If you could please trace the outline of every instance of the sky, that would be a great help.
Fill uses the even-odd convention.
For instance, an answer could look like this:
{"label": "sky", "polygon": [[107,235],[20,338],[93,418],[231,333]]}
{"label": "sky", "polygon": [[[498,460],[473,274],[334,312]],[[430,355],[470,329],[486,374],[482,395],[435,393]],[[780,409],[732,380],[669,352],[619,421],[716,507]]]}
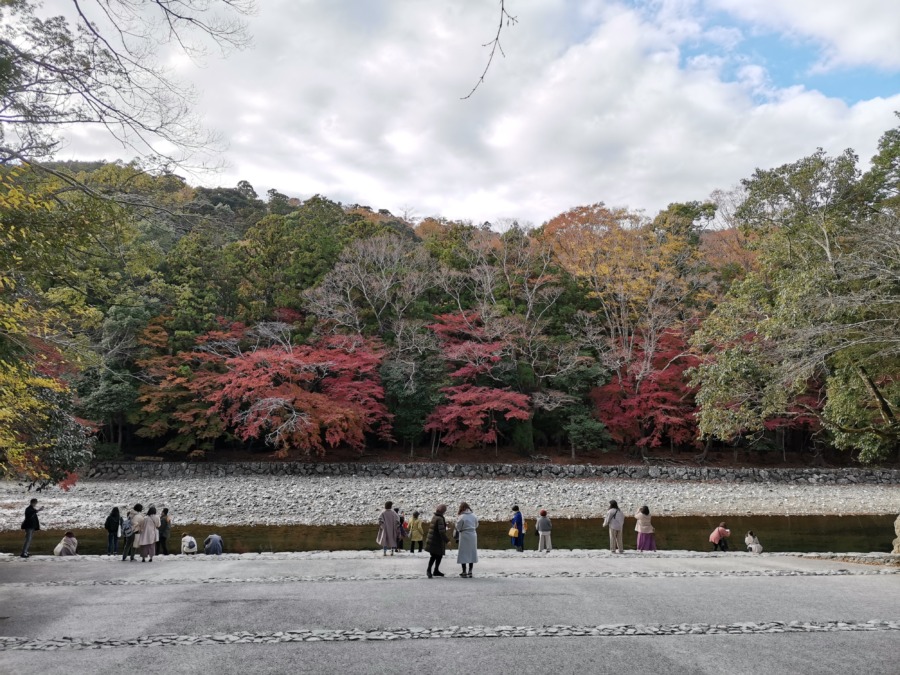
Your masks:
{"label": "sky", "polygon": [[[175,75],[197,89],[196,112],[225,140],[224,167],[218,173],[190,175],[191,184],[231,186],[247,179],[262,196],[270,187],[302,200],[319,193],[337,201],[416,216],[497,222],[507,218],[537,225],[572,207],[599,202],[653,214],[671,202],[707,198],[714,189],[729,189],[758,168],[770,168],[805,157],[820,147],[834,154],[853,147],[865,166],[883,132],[900,124],[892,112],[900,109],[900,1],[877,0],[506,0],[507,11],[518,20],[501,31],[502,55],[497,54],[482,85],[465,100],[485,66],[499,16],[499,2],[488,0],[258,0],[257,13],[248,20],[253,46],[200,64],[185,58],[171,59]],[[134,156],[99,131],[74,131],[58,158],[129,159]]]}

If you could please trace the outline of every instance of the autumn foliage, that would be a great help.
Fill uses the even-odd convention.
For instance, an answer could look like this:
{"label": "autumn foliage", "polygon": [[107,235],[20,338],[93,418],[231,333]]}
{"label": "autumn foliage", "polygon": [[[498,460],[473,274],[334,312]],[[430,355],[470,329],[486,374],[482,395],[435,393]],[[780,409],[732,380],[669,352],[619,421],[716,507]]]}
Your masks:
{"label": "autumn foliage", "polygon": [[614,441],[620,445],[650,448],[658,447],[667,442],[676,446],[689,445],[697,440],[694,391],[688,384],[685,371],[697,365],[698,358],[688,352],[688,346],[680,334],[670,332],[663,335],[658,349],[651,360],[649,373],[638,373],[635,368],[626,369],[622,376],[616,375],[608,384],[594,389],[591,394],[599,418],[603,421]]}

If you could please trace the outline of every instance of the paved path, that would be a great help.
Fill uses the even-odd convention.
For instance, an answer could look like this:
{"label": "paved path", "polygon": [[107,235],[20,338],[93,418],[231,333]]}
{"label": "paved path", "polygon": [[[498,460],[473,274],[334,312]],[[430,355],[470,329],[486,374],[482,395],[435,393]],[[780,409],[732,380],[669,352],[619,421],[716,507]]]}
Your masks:
{"label": "paved path", "polygon": [[460,579],[452,556],[444,566],[447,578],[430,580],[424,577],[425,556],[340,553],[158,558],[151,564],[99,557],[18,559],[0,555],[0,673],[41,673],[63,669],[75,673],[115,673],[144,667],[155,672],[195,672],[213,663],[223,673],[394,673],[406,670],[437,673],[767,673],[897,673],[900,638],[900,567],[781,555],[667,553],[613,556],[605,552],[485,553],[472,579]]}

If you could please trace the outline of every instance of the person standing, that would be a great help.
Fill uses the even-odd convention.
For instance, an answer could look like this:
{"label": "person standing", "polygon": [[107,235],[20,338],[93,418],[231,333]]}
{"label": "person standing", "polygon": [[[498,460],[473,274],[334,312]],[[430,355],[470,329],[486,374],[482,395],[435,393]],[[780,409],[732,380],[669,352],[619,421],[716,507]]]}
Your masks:
{"label": "person standing", "polygon": [[418,543],[418,551],[422,553],[425,534],[423,527],[423,522],[419,517],[419,511],[414,511],[409,524],[410,546],[410,552],[415,552],[414,550],[417,543]]}
{"label": "person standing", "polygon": [[616,500],[611,500],[609,504],[609,509],[606,514],[603,525],[609,529],[609,535],[610,549],[612,553],[623,553],[623,531],[625,518],[624,513],[619,508]]}
{"label": "person standing", "polygon": [[148,557],[151,563],[156,551],[157,544],[159,537],[158,530],[161,522],[156,510],[155,506],[151,505],[148,510],[146,515],[142,522],[141,532],[138,536],[139,553],[144,563]]}
{"label": "person standing", "polygon": [[25,510],[24,519],[20,529],[25,530],[25,536],[22,551],[20,555],[21,559],[30,557],[29,548],[35,531],[40,531],[40,526],[37,513],[41,511],[43,507],[37,507],[38,499],[32,498],[28,506]]}
{"label": "person standing", "polygon": [[108,534],[107,551],[108,556],[118,553],[118,535],[121,524],[121,518],[118,506],[113,507],[105,522],[104,527]]}
{"label": "person standing", "polygon": [[130,556],[130,561],[135,561],[135,550],[139,545],[141,531],[145,517],[142,504],[138,503],[133,508],[133,514],[130,518],[132,532],[130,536],[126,536],[126,541],[123,550],[123,561]]}
{"label": "person standing", "polygon": [[538,546],[538,551],[548,552],[552,550],[551,541],[551,536],[552,524],[547,514],[547,511],[542,509],[536,523],[536,531],[539,537]]}
{"label": "person standing", "polygon": [[425,549],[429,552],[430,557],[426,573],[428,578],[446,576],[438,570],[441,562],[445,553],[448,540],[444,515],[447,509],[447,504],[441,504],[436,507],[435,512],[430,524],[426,539]]}
{"label": "person standing", "polygon": [[655,536],[655,530],[651,523],[651,518],[648,506],[644,505],[635,513],[636,522],[635,529],[637,533],[637,549],[640,551],[656,551]]}
{"label": "person standing", "polygon": [[390,549],[392,556],[399,537],[400,523],[399,518],[399,514],[394,511],[392,501],[385,502],[385,509],[379,517],[379,530],[375,541],[382,547],[384,557]]}
{"label": "person standing", "polygon": [[159,540],[156,549],[156,555],[169,555],[167,545],[167,541],[170,535],[171,525],[171,520],[168,508],[163,508],[160,518],[159,535]]}
{"label": "person standing", "polygon": [[512,545],[518,552],[524,552],[524,519],[517,504],[512,507],[513,516],[510,520],[511,526],[509,533]]}
{"label": "person standing", "polygon": [[122,560],[124,561],[129,554],[131,554],[131,559],[134,560],[134,550],[133,545],[135,536],[133,524],[134,511],[129,509],[125,517],[121,521],[121,528],[123,540],[123,555]]}
{"label": "person standing", "polygon": [[405,522],[405,517],[398,507],[394,507],[394,511],[397,515],[398,519],[398,534],[395,548],[394,549],[395,552],[402,552],[404,548],[403,540],[406,535],[404,526]]}
{"label": "person standing", "polygon": [[[477,534],[478,520],[467,503],[461,502],[459,509],[454,532],[458,533],[458,544],[457,563],[461,565],[462,569],[460,576],[464,578],[472,578],[473,565],[478,562],[477,547]],[[468,572],[466,567],[468,564]]]}
{"label": "person standing", "polygon": [[709,538],[710,543],[713,545],[713,551],[720,550],[724,552],[728,552],[728,538],[731,534],[730,530],[726,526],[726,522],[721,522],[718,527],[714,529]]}

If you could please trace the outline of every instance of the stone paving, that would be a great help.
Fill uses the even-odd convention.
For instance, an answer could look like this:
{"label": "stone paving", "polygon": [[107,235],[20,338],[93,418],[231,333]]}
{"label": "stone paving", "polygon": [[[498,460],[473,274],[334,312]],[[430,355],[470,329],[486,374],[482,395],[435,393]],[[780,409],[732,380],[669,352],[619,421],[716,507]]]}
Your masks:
{"label": "stone paving", "polygon": [[41,651],[145,647],[190,646],[226,644],[273,644],[285,642],[419,640],[438,639],[603,637],[700,635],[847,632],[900,631],[900,620],[856,622],[848,621],[803,622],[799,621],[742,622],[727,624],[707,624],[703,623],[642,625],[629,624],[588,626],[584,625],[522,626],[457,626],[433,628],[406,628],[369,631],[351,630],[296,630],[255,633],[244,631],[232,634],[188,635],[161,634],[129,639],[94,639],[66,638],[51,640],[40,640],[11,637],[0,637],[0,650]]}
{"label": "stone paving", "polygon": [[[602,672],[603,668],[583,669],[597,654],[624,640],[642,646],[631,667],[635,673],[665,668],[670,672],[766,672],[719,666],[705,670],[694,665],[693,649],[753,652],[752,643],[733,643],[735,639],[759,641],[771,672],[797,672],[794,658],[823,664],[816,672],[896,673],[892,662],[900,636],[900,557],[887,554],[841,554],[762,554],[668,551],[649,554],[557,550],[549,554],[483,551],[473,579],[458,579],[452,553],[444,564],[445,580],[424,579],[425,556],[388,556],[362,551],[158,557],[152,566],[101,556],[17,558],[0,554],[0,673],[45,672],[53,664],[38,655],[59,652],[73,655],[69,672],[112,673],[147,657],[159,671],[194,672],[218,652],[230,654],[216,665],[218,672],[256,672],[252,663],[270,663],[258,672],[284,672],[299,657],[308,672],[393,672],[389,663],[419,653],[419,647],[390,651],[387,663],[378,660],[389,644],[424,644],[436,660],[429,672],[547,672],[535,663],[498,669],[495,656],[541,641],[540,653],[557,663],[556,673]],[[865,652],[848,651],[840,635],[867,635]],[[666,641],[706,640],[685,652]],[[333,650],[364,649],[347,662]],[[473,663],[455,663],[461,644]],[[325,651],[282,652],[297,644]],[[812,635],[835,636],[832,642],[813,641]],[[239,658],[228,649],[252,650]],[[653,640],[661,646],[648,651],[646,640]],[[778,638],[777,647],[762,641]]]}

